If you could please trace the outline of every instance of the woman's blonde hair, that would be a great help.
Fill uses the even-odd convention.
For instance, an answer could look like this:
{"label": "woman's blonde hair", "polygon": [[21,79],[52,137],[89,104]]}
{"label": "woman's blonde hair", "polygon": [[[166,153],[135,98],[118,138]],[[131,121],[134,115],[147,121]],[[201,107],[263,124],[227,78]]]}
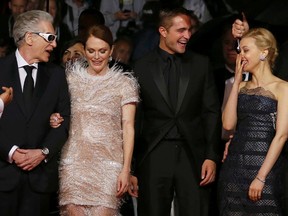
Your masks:
{"label": "woman's blonde hair", "polygon": [[251,37],[255,39],[255,43],[258,48],[262,50],[263,48],[263,50],[267,49],[268,50],[268,54],[266,57],[266,58],[269,63],[271,68],[273,68],[275,63],[276,58],[278,55],[277,41],[276,40],[272,33],[268,30],[264,28],[252,28],[254,29],[250,29],[242,38],[246,38]]}

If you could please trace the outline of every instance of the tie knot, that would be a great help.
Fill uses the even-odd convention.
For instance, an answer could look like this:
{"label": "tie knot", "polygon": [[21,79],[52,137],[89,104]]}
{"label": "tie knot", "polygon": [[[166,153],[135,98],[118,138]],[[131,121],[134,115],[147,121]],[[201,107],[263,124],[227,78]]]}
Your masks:
{"label": "tie knot", "polygon": [[34,66],[25,65],[24,67],[23,67],[28,75],[32,75],[32,72],[34,68]]}

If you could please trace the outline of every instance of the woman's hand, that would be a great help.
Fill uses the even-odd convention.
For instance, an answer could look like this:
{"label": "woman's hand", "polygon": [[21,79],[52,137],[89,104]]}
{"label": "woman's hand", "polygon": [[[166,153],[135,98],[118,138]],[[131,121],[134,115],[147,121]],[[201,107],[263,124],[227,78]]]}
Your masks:
{"label": "woman's hand", "polygon": [[242,81],[243,70],[244,64],[247,62],[243,61],[242,62],[242,57],[241,53],[237,55],[236,62],[235,72],[234,83],[235,84],[239,85]]}
{"label": "woman's hand", "polygon": [[64,119],[59,113],[53,113],[50,117],[50,125],[52,128],[56,128],[60,127],[61,123],[65,120]]}
{"label": "woman's hand", "polygon": [[257,201],[261,199],[261,197],[263,189],[265,182],[265,181],[260,179],[260,180],[256,177],[252,182],[250,185],[248,195],[249,199],[256,202]]}
{"label": "woman's hand", "polygon": [[125,194],[128,190],[128,187],[130,187],[130,172],[125,170],[122,170],[118,177],[117,182],[117,192],[116,196],[119,198]]}

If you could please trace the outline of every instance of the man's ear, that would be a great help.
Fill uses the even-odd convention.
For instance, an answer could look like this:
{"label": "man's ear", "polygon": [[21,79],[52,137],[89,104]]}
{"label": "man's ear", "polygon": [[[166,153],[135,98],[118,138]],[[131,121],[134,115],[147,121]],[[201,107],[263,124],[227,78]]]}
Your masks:
{"label": "man's ear", "polygon": [[161,36],[165,38],[167,35],[167,31],[165,27],[161,26],[160,26],[158,30]]}
{"label": "man's ear", "polygon": [[25,35],[24,39],[26,43],[27,44],[31,46],[33,43],[33,38],[32,33],[28,32],[25,34]]}

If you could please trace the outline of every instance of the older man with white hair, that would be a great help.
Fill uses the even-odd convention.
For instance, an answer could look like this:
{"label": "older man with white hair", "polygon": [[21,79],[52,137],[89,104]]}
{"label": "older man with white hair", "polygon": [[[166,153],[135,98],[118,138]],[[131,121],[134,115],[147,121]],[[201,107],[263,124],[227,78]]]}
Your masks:
{"label": "older man with white hair", "polygon": [[[44,216],[49,214],[49,200],[58,187],[58,155],[68,136],[68,132],[70,111],[70,102],[67,84],[64,71],[58,66],[48,63],[50,54],[56,46],[56,35],[52,24],[53,20],[50,14],[43,11],[33,10],[20,14],[16,19],[13,30],[13,35],[17,48],[16,52],[0,60],[0,86],[10,86],[13,88],[14,99],[6,108],[2,115],[0,123],[0,203],[1,215],[18,216]],[[49,117],[54,112],[59,112],[63,116],[65,120],[59,128],[53,129],[49,127]]]}

